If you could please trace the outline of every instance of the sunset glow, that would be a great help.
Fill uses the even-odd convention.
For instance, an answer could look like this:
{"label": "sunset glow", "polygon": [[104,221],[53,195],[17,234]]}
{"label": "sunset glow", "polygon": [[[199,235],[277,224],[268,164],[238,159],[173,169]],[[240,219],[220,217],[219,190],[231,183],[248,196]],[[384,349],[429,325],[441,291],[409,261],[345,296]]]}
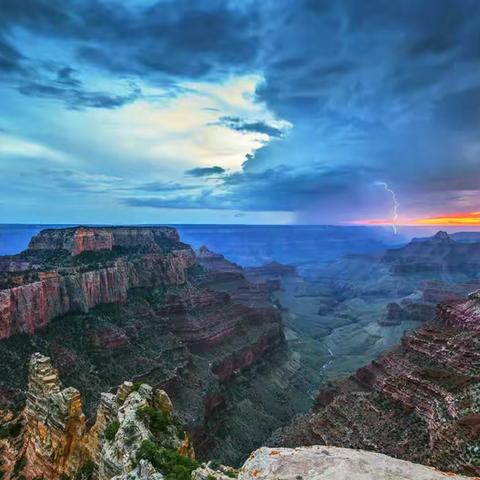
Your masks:
{"label": "sunset glow", "polygon": [[[480,226],[480,212],[476,211],[477,212],[460,212],[435,216],[430,217],[407,219],[399,219],[396,225],[415,226],[427,226],[431,225],[446,226],[459,226],[463,225],[470,226]],[[370,220],[361,220],[353,222],[354,224],[373,225],[391,225],[391,219],[372,219]]]}

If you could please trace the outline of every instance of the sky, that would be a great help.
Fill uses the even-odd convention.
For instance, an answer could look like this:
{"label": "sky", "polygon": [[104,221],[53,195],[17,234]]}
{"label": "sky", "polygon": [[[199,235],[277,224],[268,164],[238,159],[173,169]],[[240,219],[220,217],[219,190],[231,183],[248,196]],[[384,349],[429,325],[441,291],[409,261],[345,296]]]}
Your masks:
{"label": "sky", "polygon": [[480,225],[480,4],[479,0],[201,0],[1,0],[0,15],[0,223],[159,223],[388,224],[395,219],[397,225]]}

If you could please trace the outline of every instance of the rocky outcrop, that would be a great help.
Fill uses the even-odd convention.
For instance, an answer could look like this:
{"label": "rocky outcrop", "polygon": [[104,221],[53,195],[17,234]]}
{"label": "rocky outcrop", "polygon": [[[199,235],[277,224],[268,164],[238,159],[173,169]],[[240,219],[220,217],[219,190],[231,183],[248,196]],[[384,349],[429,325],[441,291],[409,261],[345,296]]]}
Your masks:
{"label": "rocky outcrop", "polygon": [[119,228],[101,229],[87,229],[80,227],[75,229],[45,230],[32,239],[27,255],[32,258],[32,252],[59,249],[58,251],[68,250],[73,256],[83,252],[108,249],[116,247],[134,249],[136,254],[113,256],[105,263],[83,264],[65,267],[61,261],[50,271],[39,272],[34,279],[28,276],[17,278],[13,286],[0,290],[0,340],[22,332],[31,333],[47,325],[53,318],[71,312],[85,312],[99,304],[118,303],[126,303],[129,289],[167,285],[179,285],[186,282],[186,270],[195,263],[195,256],[190,247],[180,243],[174,229]]}
{"label": "rocky outcrop", "polygon": [[406,274],[430,272],[463,273],[470,275],[476,276],[480,268],[480,243],[464,243],[455,241],[445,232],[440,231],[431,238],[420,241],[413,241],[404,247],[397,249],[387,250],[383,257],[382,261],[390,266],[392,272],[396,274]]}
{"label": "rocky outcrop", "polygon": [[179,239],[177,231],[170,227],[75,227],[64,229],[50,229],[44,230],[32,238],[28,248],[32,251],[43,251],[62,250],[67,251],[74,256],[86,252],[106,250],[111,250],[115,248],[133,249],[144,248],[152,253],[162,253],[161,244],[169,240],[177,243]]}
{"label": "rocky outcrop", "polygon": [[435,320],[404,335],[399,346],[384,354],[370,364],[360,369],[350,379],[325,387],[320,393],[312,413],[295,421],[272,438],[272,445],[295,446],[315,443],[373,450],[408,460],[429,464],[440,469],[469,474],[480,474],[478,441],[480,418],[479,396],[480,384],[480,295],[474,292],[468,300],[439,306]]}
{"label": "rocky outcrop", "polygon": [[[95,423],[91,428],[87,428],[79,391],[71,387],[63,388],[60,382],[57,370],[53,367],[49,358],[35,353],[30,361],[27,401],[23,414],[24,419],[22,430],[7,445],[16,457],[13,470],[2,470],[8,480],[11,473],[20,474],[26,479],[43,478],[54,480],[65,478],[82,478],[82,473],[95,480],[108,480],[115,476],[122,478],[164,478],[161,473],[150,464],[148,458],[140,458],[152,451],[167,452],[175,458],[184,459],[194,459],[194,452],[189,437],[172,418],[173,407],[168,395],[163,391],[142,383],[137,389],[130,381],[122,384],[115,395],[110,393],[103,394],[97,413]],[[192,460],[192,470],[197,464]]]}
{"label": "rocky outcrop", "polygon": [[289,275],[293,276],[297,274],[296,267],[291,265],[282,264],[278,262],[272,261],[257,267],[250,267],[246,268],[246,272],[248,276],[257,277],[282,278]]}
{"label": "rocky outcrop", "polygon": [[86,427],[86,418],[82,411],[80,393],[74,388],[62,388],[57,372],[52,366],[49,358],[37,354],[32,357],[30,365],[27,401],[24,413],[26,426],[24,436],[24,441],[26,465],[23,472],[26,478],[44,477],[54,479],[58,478],[62,474],[69,475],[77,471],[89,458],[88,448],[85,441]]}
{"label": "rocky outcrop", "polygon": [[393,302],[388,304],[387,305],[382,319],[378,322],[382,325],[397,325],[401,323],[405,316],[404,311],[398,303]]}
{"label": "rocky outcrop", "polygon": [[376,453],[332,447],[313,446],[304,448],[288,449],[282,448],[276,449],[262,448],[254,452],[246,462],[240,472],[239,480],[297,480],[301,479],[318,480],[443,480],[447,477],[460,480],[467,477],[443,473],[424,466],[400,460]]}
{"label": "rocky outcrop", "polygon": [[405,302],[401,305],[395,302],[391,302],[386,306],[384,314],[378,323],[383,326],[399,325],[404,321],[412,321],[425,322],[430,320],[434,317],[435,309],[433,305],[425,303]]}
{"label": "rocky outcrop", "polygon": [[425,281],[421,287],[424,301],[432,304],[445,303],[459,300],[463,300],[472,292],[480,289],[480,281],[472,280],[472,281],[456,283],[450,283],[439,280],[433,281]]}
{"label": "rocky outcrop", "polygon": [[459,301],[448,304],[443,304],[439,305],[438,313],[441,320],[446,326],[457,329],[469,331],[477,333],[480,332],[480,290],[469,294],[467,301]]}
{"label": "rocky outcrop", "polygon": [[197,257],[199,264],[203,267],[208,271],[220,272],[230,274],[234,276],[239,275],[237,274],[243,275],[243,269],[238,265],[234,263],[227,260],[223,255],[210,251],[207,246],[202,246],[197,252]]}

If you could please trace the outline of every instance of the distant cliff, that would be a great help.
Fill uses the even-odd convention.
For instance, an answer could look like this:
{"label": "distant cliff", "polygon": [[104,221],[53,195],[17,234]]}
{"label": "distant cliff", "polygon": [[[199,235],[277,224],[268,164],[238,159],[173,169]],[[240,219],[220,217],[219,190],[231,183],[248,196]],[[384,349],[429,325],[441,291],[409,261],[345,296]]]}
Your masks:
{"label": "distant cliff", "polygon": [[389,265],[394,273],[405,274],[428,272],[461,273],[477,276],[480,271],[480,242],[464,242],[456,241],[445,232],[439,231],[435,236],[424,239],[414,240],[407,245],[401,248],[388,250],[383,257],[383,262]]}
{"label": "distant cliff", "polygon": [[[45,230],[32,239],[28,250],[15,257],[8,257],[7,271],[13,271],[12,264],[23,265],[23,270],[34,271],[23,275],[16,269],[15,273],[4,273],[0,278],[0,287],[7,287],[0,290],[0,340],[21,332],[31,333],[49,323],[53,318],[71,312],[85,312],[99,304],[124,303],[131,288],[183,284],[186,280],[185,270],[195,263],[195,256],[190,247],[180,242],[174,228],[88,228],[80,227],[75,229]],[[64,255],[76,257],[73,261]],[[97,257],[94,252],[104,254]]]}

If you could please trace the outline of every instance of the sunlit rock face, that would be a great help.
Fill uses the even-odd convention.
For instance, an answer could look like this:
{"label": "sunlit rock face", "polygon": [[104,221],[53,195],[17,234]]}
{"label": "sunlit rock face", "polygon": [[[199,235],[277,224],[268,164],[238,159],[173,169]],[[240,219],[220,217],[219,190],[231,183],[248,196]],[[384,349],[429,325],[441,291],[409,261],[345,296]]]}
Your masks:
{"label": "sunlit rock face", "polygon": [[[313,446],[294,449],[281,448],[277,449],[261,448],[253,453],[240,471],[239,480],[297,480],[301,479],[318,480],[441,480],[446,478],[447,474],[416,464],[396,459],[377,453],[332,447]],[[448,477],[460,480],[467,478],[449,474]]]}
{"label": "sunlit rock face", "polygon": [[[21,427],[14,435],[3,440],[2,448],[7,449],[11,456],[10,461],[12,468],[3,472],[8,480],[20,474],[27,479],[46,478],[53,480],[67,478],[83,478],[82,474],[96,480],[108,480],[115,476],[131,475],[127,478],[164,478],[147,460],[138,461],[137,453],[145,442],[167,449],[184,458],[194,458],[194,452],[189,436],[172,420],[173,406],[168,396],[163,390],[154,389],[147,384],[142,384],[137,388],[130,382],[124,382],[118,389],[116,394],[106,393],[102,395],[97,411],[94,424],[88,429],[79,391],[72,387],[62,388],[57,371],[52,365],[50,358],[37,353],[32,356],[29,367],[28,389],[26,406],[20,416]],[[152,423],[151,417],[142,414],[144,410],[162,420],[161,429]],[[2,427],[7,423],[3,418]]]}
{"label": "sunlit rock face", "polygon": [[24,435],[26,467],[23,471],[27,478],[44,477],[56,479],[62,474],[68,475],[74,473],[89,457],[86,435],[86,420],[82,410],[80,394],[75,388],[62,388],[57,372],[53,367],[49,358],[39,354],[35,354],[30,361],[27,400],[24,413],[25,419],[25,431]]}
{"label": "sunlit rock face", "polygon": [[[126,303],[129,289],[136,288],[186,283],[186,270],[195,263],[195,256],[190,247],[179,242],[176,230],[168,228],[89,228],[80,227],[71,229],[47,230],[41,232],[31,240],[28,250],[15,257],[13,262],[36,265],[34,272],[22,274],[2,273],[0,280],[0,340],[17,333],[31,333],[47,325],[53,318],[71,312],[85,312],[99,304]],[[12,261],[8,260],[8,272],[12,271]]]}
{"label": "sunlit rock face", "polygon": [[67,251],[73,256],[86,252],[91,252],[105,250],[111,250],[116,247],[126,249],[143,247],[151,253],[162,253],[161,245],[167,241],[178,242],[179,238],[177,231],[173,228],[167,227],[76,227],[64,229],[52,229],[44,230],[32,238],[27,249],[34,251],[41,251],[62,250]]}
{"label": "sunlit rock face", "polygon": [[400,458],[434,466],[440,469],[475,475],[480,473],[478,442],[480,419],[480,379],[480,294],[474,293],[467,300],[440,305],[434,320],[404,335],[399,346],[384,354],[370,364],[360,369],[349,379],[328,385],[319,392],[316,406],[310,414],[297,419],[272,437],[270,444],[284,446],[322,444],[374,450]]}

